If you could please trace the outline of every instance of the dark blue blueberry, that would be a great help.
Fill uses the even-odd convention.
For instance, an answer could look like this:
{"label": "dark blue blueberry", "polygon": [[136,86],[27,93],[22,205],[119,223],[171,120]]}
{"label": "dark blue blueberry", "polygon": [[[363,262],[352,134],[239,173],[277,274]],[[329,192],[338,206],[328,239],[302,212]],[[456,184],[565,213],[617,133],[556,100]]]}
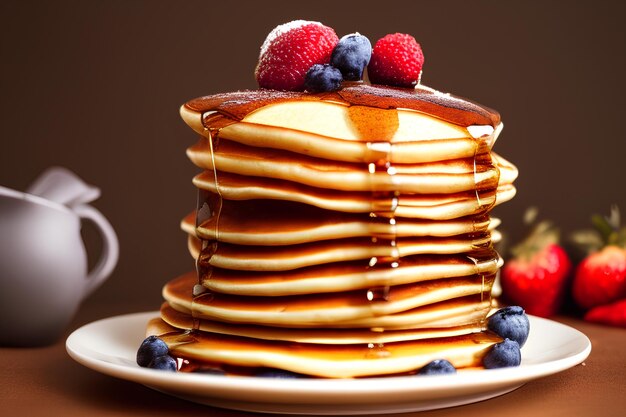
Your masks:
{"label": "dark blue blueberry", "polygon": [[305,78],[305,83],[304,85],[306,90],[312,92],[319,92],[336,91],[341,87],[342,75],[338,69],[326,64],[314,64],[307,72]]}
{"label": "dark blue blueberry", "polygon": [[138,365],[142,367],[148,367],[151,361],[155,358],[160,356],[167,355],[169,351],[167,344],[162,340],[156,336],[152,335],[154,336],[150,336],[143,341],[137,352],[136,360]]}
{"label": "dark blue blueberry", "polygon": [[418,375],[432,375],[447,374],[456,373],[456,368],[448,361],[444,359],[437,359],[429,363],[419,370]]}
{"label": "dark blue blueberry", "polygon": [[273,378],[288,379],[292,379],[307,378],[307,376],[302,374],[297,373],[285,370],[269,368],[270,369],[264,369],[256,373],[255,376]]}
{"label": "dark blue blueberry", "polygon": [[517,342],[506,338],[504,341],[493,346],[492,348],[483,359],[483,364],[485,368],[490,369],[506,367],[512,367],[519,366],[521,362],[521,357],[520,348]]}
{"label": "dark blue blueberry", "polygon": [[363,70],[369,63],[372,53],[372,49],[370,41],[364,36],[357,33],[343,36],[333,50],[330,61],[331,65],[340,70],[344,80],[353,81],[361,80],[363,76]]}
{"label": "dark blue blueberry", "polygon": [[149,364],[148,367],[153,369],[171,371],[177,371],[177,364],[176,360],[172,357],[168,355],[156,356]]}
{"label": "dark blue blueberry", "polygon": [[499,335],[501,337],[516,341],[520,347],[523,347],[529,335],[530,325],[528,318],[522,307],[516,306],[509,306],[499,310],[489,318],[488,325],[488,329]]}

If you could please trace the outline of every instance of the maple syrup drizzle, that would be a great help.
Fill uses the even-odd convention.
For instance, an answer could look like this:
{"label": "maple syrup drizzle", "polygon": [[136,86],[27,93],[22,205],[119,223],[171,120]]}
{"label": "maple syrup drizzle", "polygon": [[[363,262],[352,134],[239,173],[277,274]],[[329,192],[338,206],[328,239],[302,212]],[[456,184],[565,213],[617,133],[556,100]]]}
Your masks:
{"label": "maple syrup drizzle", "polygon": [[[393,270],[399,267],[401,262],[398,241],[396,211],[398,207],[400,194],[398,190],[396,178],[397,168],[391,163],[393,146],[391,140],[399,126],[397,109],[386,110],[369,108],[362,106],[352,106],[349,111],[349,115],[357,131],[365,137],[377,139],[366,143],[366,151],[364,163],[369,174],[372,209],[368,216],[371,223],[384,224],[388,232],[382,235],[371,234],[371,243],[376,246],[387,245],[387,252],[386,256],[371,257],[365,267],[369,271],[387,270],[388,274],[393,274]],[[373,316],[377,315],[376,306],[389,301],[391,287],[388,283],[381,286],[370,287],[365,291],[366,299],[372,310]],[[365,357],[369,359],[383,358],[392,355],[383,343],[368,343]],[[378,185],[378,177],[384,177],[387,183],[395,184],[390,191],[380,191]],[[385,332],[384,328],[369,329],[375,333]]]}
{"label": "maple syrup drizzle", "polygon": [[[495,204],[495,195],[490,191],[497,188],[497,184],[499,180],[499,171],[496,163],[491,155],[490,143],[492,143],[493,134],[475,139],[476,145],[473,161],[474,183],[477,209],[481,212],[486,212],[492,208]],[[481,245],[473,245],[472,249],[467,257],[470,261],[474,263],[481,280],[480,300],[482,304],[485,300],[485,294],[487,291],[489,303],[491,301],[491,286],[493,279],[487,286],[486,279],[486,275],[478,270],[478,264],[481,259],[495,259],[496,265],[498,261],[497,256],[491,242],[488,243]],[[480,178],[480,174],[495,169],[498,173],[495,180],[495,184],[483,184]],[[485,325],[486,318],[484,318],[481,324]],[[472,236],[476,236],[475,232]]]}
{"label": "maple syrup drizzle", "polygon": [[193,320],[193,324],[192,333],[200,330],[200,319],[197,315],[198,308],[195,305],[199,303],[202,304],[210,303],[213,298],[213,294],[203,284],[205,281],[210,280],[213,273],[214,268],[211,264],[211,259],[217,250],[220,236],[219,226],[223,203],[223,199],[220,190],[217,170],[215,162],[215,152],[219,145],[219,129],[206,129],[207,141],[209,145],[210,155],[212,162],[213,170],[212,174],[216,192],[214,193],[204,190],[198,188],[198,198],[196,216],[196,228],[201,226],[204,227],[211,221],[214,225],[214,234],[215,238],[211,240],[200,238],[201,242],[201,250],[196,262],[196,266],[198,282],[193,288],[192,293],[192,304],[191,313]]}
{"label": "maple syrup drizzle", "polygon": [[[485,212],[490,209],[495,205],[495,192],[499,179],[499,171],[496,163],[491,155],[489,143],[490,136],[475,139],[476,145],[473,160],[474,188],[475,192],[477,209],[481,212]],[[480,178],[480,175],[495,170],[498,174],[494,179],[485,181]]]}

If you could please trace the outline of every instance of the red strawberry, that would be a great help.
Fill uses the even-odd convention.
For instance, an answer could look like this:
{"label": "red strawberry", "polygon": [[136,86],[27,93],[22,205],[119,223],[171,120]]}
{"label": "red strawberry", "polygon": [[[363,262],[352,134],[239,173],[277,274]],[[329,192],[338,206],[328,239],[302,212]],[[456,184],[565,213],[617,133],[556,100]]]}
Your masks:
{"label": "red strawberry", "polygon": [[590,310],[585,314],[584,319],[587,321],[604,324],[622,327],[626,328],[626,298],[610,304],[603,305],[595,307]]}
{"label": "red strawberry", "polygon": [[394,33],[396,34],[389,34],[377,41],[373,49],[371,58],[368,68],[368,74],[369,78],[372,83],[382,84],[401,87],[414,87],[419,81],[424,61],[424,57],[420,46],[415,39],[415,38],[407,34]]}
{"label": "red strawberry", "polygon": [[621,298],[626,297],[626,250],[617,246],[611,245],[605,247],[600,251],[591,254],[580,263],[576,271],[572,289],[575,302],[582,308],[587,309],[612,302]]}
{"label": "red strawberry", "polygon": [[334,30],[317,22],[297,20],[278,26],[272,30],[262,45],[258,64],[255,71],[255,76],[260,87],[270,89],[294,91],[304,90],[305,75],[311,66],[315,64],[326,64],[330,62],[330,57],[333,49],[338,42],[338,38]]}
{"label": "red strawberry", "polygon": [[566,288],[568,275],[571,268],[571,262],[566,252],[558,243],[558,231],[548,222],[544,221],[537,224],[526,239],[512,250],[513,258],[507,261],[502,269],[501,282],[503,295],[510,303],[522,306],[530,314],[544,317],[548,317],[557,313],[561,305]]}
{"label": "red strawberry", "polygon": [[588,255],[578,266],[573,282],[572,293],[574,300],[580,307],[587,309],[597,306],[607,304],[622,298],[626,297],[626,228],[620,228],[619,210],[614,206],[611,210],[611,215],[607,217],[596,215],[591,219],[598,231],[588,231],[578,232],[574,237],[576,242],[586,246],[588,250]]}

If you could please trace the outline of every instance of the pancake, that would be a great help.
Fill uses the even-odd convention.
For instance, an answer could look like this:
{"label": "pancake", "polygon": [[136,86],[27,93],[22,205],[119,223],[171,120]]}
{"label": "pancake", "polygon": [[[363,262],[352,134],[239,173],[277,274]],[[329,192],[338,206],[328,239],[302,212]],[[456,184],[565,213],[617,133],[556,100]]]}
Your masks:
{"label": "pancake", "polygon": [[[318,222],[306,217],[299,220],[296,228],[294,223],[290,231],[284,224],[289,221],[289,216],[293,211],[287,211],[277,216],[275,211],[263,210],[264,203],[257,201],[255,206],[239,205],[235,213],[239,213],[239,221],[224,222],[230,216],[220,216],[219,222],[211,221],[196,227],[196,212],[190,213],[181,222],[181,229],[194,238],[190,243],[190,250],[197,259],[198,245],[195,237],[202,239],[212,239],[219,233],[221,242],[243,244],[277,246],[327,240],[360,237],[373,237],[367,233],[368,229],[377,236],[388,237],[392,235],[397,239],[402,236],[398,233],[398,228],[391,225],[381,225],[379,220],[376,227],[370,218],[351,221],[350,216],[340,217],[334,225],[331,220],[325,220],[320,216]],[[407,231],[407,237],[416,236],[447,237],[490,232],[493,236],[496,227],[500,224],[500,219],[481,216],[438,222],[425,222],[413,221],[401,227]],[[262,220],[254,220],[252,213],[263,213]],[[264,239],[262,235],[273,235],[277,239]]]}
{"label": "pancake", "polygon": [[278,247],[258,246],[244,246],[221,243],[216,248],[206,265],[234,270],[261,271],[284,271],[337,262],[377,259],[379,260],[401,258],[406,259],[406,263],[411,264],[409,256],[427,254],[459,254],[490,245],[491,239],[488,233],[474,236],[468,235],[451,238],[398,238],[393,245],[381,239],[374,242],[367,238],[357,239],[344,239]]}
{"label": "pancake", "polygon": [[277,368],[316,377],[347,378],[414,373],[431,360],[445,358],[459,369],[482,366],[482,357],[502,339],[486,330],[486,317],[492,305],[492,287],[502,261],[492,245],[501,235],[494,228],[501,222],[490,217],[492,208],[514,197],[517,168],[492,150],[503,127],[498,112],[422,86],[410,90],[364,85],[344,85],[338,92],[313,94],[263,90],[228,93],[194,99],[181,108],[181,117],[202,137],[186,151],[190,161],[202,170],[192,180],[198,191],[197,209],[181,221],[197,270],[172,279],[163,287],[160,317],[148,323],[148,334],[160,334],[185,371],[216,367],[235,374],[255,374],[259,368]]}
{"label": "pancake", "polygon": [[365,290],[323,294],[313,294],[286,296],[244,296],[207,292],[203,295],[192,297],[192,289],[197,282],[197,278],[194,273],[188,273],[166,284],[163,289],[163,297],[176,310],[190,314],[195,317],[233,323],[239,323],[294,327],[333,327],[339,324],[343,327],[352,324],[352,321],[400,313],[412,309],[460,297],[483,294],[483,298],[489,298],[489,294],[495,275],[475,275],[464,277],[440,279],[389,287],[378,287]]}
{"label": "pancake", "polygon": [[[349,329],[328,328],[302,329],[286,328],[262,326],[236,325],[214,321],[199,319],[198,329],[206,332],[266,340],[278,340],[290,342],[338,345],[362,343],[387,343],[408,340],[416,340],[455,336],[480,332],[483,327],[479,324],[473,323],[451,327],[436,327],[432,328],[424,327],[416,329],[387,329],[383,332],[367,328]],[[171,307],[168,303],[164,303],[161,308],[161,318],[170,325],[182,330],[194,328],[194,320],[193,316],[178,311]]]}
{"label": "pancake", "polygon": [[334,345],[310,343],[296,343],[256,339],[205,332],[199,332],[192,337],[176,334],[176,328],[169,325],[159,318],[148,323],[147,334],[161,334],[162,339],[168,344],[171,354],[197,363],[226,365],[256,369],[260,367],[278,368],[298,373],[328,378],[348,378],[394,374],[416,371],[432,360],[445,357],[457,368],[475,367],[481,365],[483,357],[495,343],[501,342],[500,338],[492,334],[482,333],[422,340],[412,340],[383,344],[370,343],[364,344]]}
{"label": "pancake", "polygon": [[[446,239],[447,234],[443,237],[434,236],[428,239],[422,238],[411,237],[404,238],[396,236],[395,242],[395,246],[401,246],[404,251],[405,243],[415,242],[414,246],[418,249],[422,249],[424,253],[456,253],[461,246],[473,245],[471,249],[479,248],[486,238],[485,234],[488,232],[490,237],[490,242],[496,243],[501,240],[501,234],[495,229],[500,223],[499,219],[491,218],[486,231],[481,230],[474,233],[459,235],[455,235],[450,239]],[[195,213],[191,213],[185,217],[181,223],[181,228],[189,234],[187,244],[189,251],[194,259],[198,259],[202,246],[202,240],[197,237],[196,232],[196,228],[194,225],[195,217]],[[352,238],[352,242],[361,242],[361,247],[365,246],[364,242],[368,242],[368,247],[384,251],[384,253],[389,253],[396,249],[389,246],[389,241],[368,238]],[[318,250],[324,250],[324,247],[328,248],[332,244],[326,243],[320,244]],[[441,243],[447,241],[454,244],[454,246],[444,248]],[[254,239],[258,234],[245,238],[246,242]],[[262,245],[266,242],[256,238],[255,243]],[[230,235],[226,234],[226,240],[223,242],[228,242]],[[350,247],[344,248],[340,250],[351,251]],[[266,246],[271,246],[273,242],[267,242]],[[304,232],[296,236],[306,236]],[[386,242],[387,246],[383,246],[382,242]],[[411,254],[406,249],[405,254]],[[322,237],[322,241],[327,240]],[[418,242],[422,242],[421,246]]]}
{"label": "pancake", "polygon": [[271,271],[267,272],[257,269],[251,271],[214,268],[209,279],[202,279],[201,284],[212,291],[244,295],[286,295],[327,292],[348,291],[356,289],[364,289],[374,286],[388,286],[420,282],[434,279],[465,276],[476,274],[490,274],[496,272],[501,263],[499,258],[480,261],[467,259],[449,257],[428,263],[420,257],[402,259],[398,266],[391,268],[378,268],[364,269],[362,262],[350,262],[336,263],[331,266],[324,265],[280,272]]}
{"label": "pancake", "polygon": [[[233,141],[223,140],[212,150],[212,146],[206,138],[202,138],[198,143],[188,149],[187,154],[191,161],[200,168],[247,176],[262,177],[287,180],[310,186],[346,191],[395,191],[405,193],[453,193],[486,189],[497,186],[499,173],[489,157],[479,165],[475,164],[475,158],[465,158],[454,164],[439,163],[431,167],[430,164],[396,164],[392,172],[388,168],[382,169],[375,164],[341,163],[295,154],[285,151],[265,148],[261,149],[239,144]],[[482,155],[487,156],[487,150],[483,148]]]}
{"label": "pancake", "polygon": [[[226,200],[237,200],[267,199],[292,201],[311,205],[325,209],[346,212],[368,213],[377,211],[391,204],[388,197],[379,196],[373,197],[371,192],[349,192],[318,188],[304,185],[285,180],[238,175],[225,172],[219,172],[219,183],[215,181],[214,171],[205,171],[195,177],[193,182],[196,187],[215,193],[219,193]],[[498,167],[500,171],[500,181],[495,193],[489,194],[481,192],[478,199],[475,191],[442,195],[426,194],[407,194],[396,197],[395,217],[424,218],[439,220],[451,219],[480,213],[490,207],[510,200],[515,194],[515,188],[512,184],[517,175],[517,169],[502,159],[498,159]]]}
{"label": "pancake", "polygon": [[[305,92],[290,92],[264,89],[230,92],[200,97],[189,101],[182,107],[181,113],[186,112],[204,115],[196,122],[189,122],[190,127],[199,132],[208,128],[222,128],[238,121],[266,106],[279,103],[309,101],[341,103],[353,106],[365,106],[377,109],[407,109],[434,116],[444,121],[467,128],[478,125],[488,125],[496,129],[501,123],[500,114],[494,110],[448,93],[441,92],[423,85],[418,85],[412,89],[396,88],[380,85],[356,84],[343,86],[339,91],[316,94]],[[215,123],[210,119],[215,112],[229,118],[228,123]],[[374,122],[378,125],[380,120],[374,119],[362,121],[362,125],[368,126]],[[306,114],[301,114],[299,118],[308,118]],[[189,120],[183,115],[184,121]]]}
{"label": "pancake", "polygon": [[203,319],[198,319],[189,314],[176,310],[166,302],[161,307],[161,318],[172,326],[185,330],[196,326],[202,331],[270,340],[279,340],[308,343],[345,344],[354,343],[380,343],[399,341],[403,338],[421,339],[472,333],[483,330],[483,323],[474,319],[491,308],[490,300],[481,300],[480,297],[469,296],[441,302],[430,306],[417,308],[399,314],[388,316],[388,321],[397,325],[387,327],[383,330],[375,326],[361,325],[354,328],[346,328],[342,326],[310,328],[292,328],[233,324]]}
{"label": "pancake", "polygon": [[[338,96],[319,96],[277,92],[258,93],[254,91],[240,92],[196,99],[181,108],[181,115],[188,125],[202,135],[207,135],[207,126],[218,126],[222,137],[245,144],[263,148],[286,149],[292,152],[341,161],[374,162],[383,159],[396,163],[409,162],[429,162],[474,156],[476,149],[476,137],[488,136],[487,143],[491,148],[502,128],[499,115],[489,109],[487,118],[477,115],[485,110],[477,106],[470,111],[455,109],[455,105],[467,106],[466,100],[455,100],[452,96],[442,97],[436,91],[420,86],[410,93],[376,86],[354,86],[342,89]],[[433,99],[438,104],[425,105],[425,100]],[[407,107],[396,107],[401,101]],[[378,101],[379,105],[372,106],[372,101]],[[422,135],[417,142],[416,132]],[[435,109],[436,113],[426,113]]]}
{"label": "pancake", "polygon": [[[334,212],[296,203],[286,202],[277,203],[270,200],[255,200],[236,202],[225,200],[220,204],[220,215],[211,217],[197,226],[195,230],[199,238],[243,245],[258,245],[277,246],[336,239],[367,237],[376,237],[380,238],[422,236],[446,237],[487,231],[490,221],[488,216],[477,216],[439,221],[428,221],[419,219],[375,217],[369,215]],[[185,218],[183,228],[187,229],[196,222],[192,215]]]}

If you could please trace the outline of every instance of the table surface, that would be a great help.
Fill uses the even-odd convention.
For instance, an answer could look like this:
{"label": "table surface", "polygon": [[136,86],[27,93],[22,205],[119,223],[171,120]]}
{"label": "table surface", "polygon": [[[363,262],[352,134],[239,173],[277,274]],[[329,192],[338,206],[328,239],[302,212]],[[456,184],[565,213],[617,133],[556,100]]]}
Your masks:
{"label": "table surface", "polygon": [[[66,352],[64,338],[51,346],[36,348],[0,348],[2,363],[0,370],[0,415],[57,416],[144,416],[179,415],[192,416],[248,416],[252,413],[219,409],[184,401],[136,384],[97,373],[73,361]],[[626,330],[588,323],[571,317],[556,317],[558,321],[578,329],[589,337],[592,343],[592,352],[588,359],[582,364],[558,374],[533,381],[510,393],[490,400],[463,406],[417,413],[401,414],[405,416],[417,415],[421,417],[457,415],[462,413],[465,417],[478,416],[504,415],[508,417],[523,416],[626,416]],[[66,334],[86,323],[112,315],[106,313],[107,306],[89,304],[82,307]],[[123,312],[133,312],[126,307]]]}

